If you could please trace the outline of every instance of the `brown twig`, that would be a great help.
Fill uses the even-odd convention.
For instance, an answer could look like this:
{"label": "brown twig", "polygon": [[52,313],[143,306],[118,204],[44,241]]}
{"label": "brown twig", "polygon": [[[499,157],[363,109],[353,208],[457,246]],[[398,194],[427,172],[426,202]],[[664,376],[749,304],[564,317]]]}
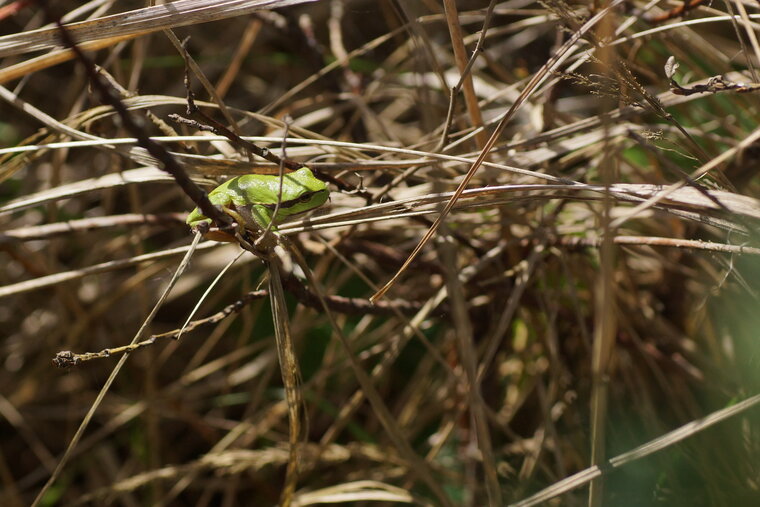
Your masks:
{"label": "brown twig", "polygon": [[[411,313],[418,311],[422,305],[402,300],[383,301],[373,305],[366,299],[337,296],[325,296],[325,300],[331,310],[340,313],[351,315],[392,315],[396,311]],[[69,368],[91,360],[108,358],[113,356],[132,352],[142,348],[150,346],[163,339],[176,339],[181,329],[176,329],[165,333],[153,335],[146,339],[135,344],[118,347],[104,349],[98,352],[77,353],[70,351],[61,351],[56,354],[52,361],[57,368]],[[269,290],[255,290],[247,293],[237,300],[213,315],[190,322],[182,331],[183,335],[201,327],[218,323],[231,315],[240,312],[249,302],[269,296]],[[310,290],[297,278],[291,276],[283,280],[285,288],[303,305],[318,310],[322,310],[322,305],[317,295]]]}

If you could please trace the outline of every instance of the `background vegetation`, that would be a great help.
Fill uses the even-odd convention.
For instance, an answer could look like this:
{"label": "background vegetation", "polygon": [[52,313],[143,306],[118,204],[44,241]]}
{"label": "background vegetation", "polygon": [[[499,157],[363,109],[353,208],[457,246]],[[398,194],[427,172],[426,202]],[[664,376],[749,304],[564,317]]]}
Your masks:
{"label": "background vegetation", "polygon": [[[264,505],[287,501],[287,484],[294,485],[293,504],[352,502],[481,505],[513,502],[612,505],[749,505],[760,496],[758,253],[758,63],[758,5],[753,2],[715,2],[678,13],[679,2],[620,2],[599,18],[603,3],[547,1],[464,1],[368,1],[268,2],[279,10],[239,11],[219,0],[192,15],[165,8],[149,11],[144,25],[102,22],[102,17],[144,7],[136,1],[49,2],[47,12],[34,2],[0,2],[0,142],[0,258],[0,359],[0,504],[229,505]],[[194,73],[190,83],[205,113],[280,155],[308,163],[346,183],[311,219],[286,228],[334,305],[335,324],[319,304],[289,290],[289,321],[297,352],[306,417],[297,476],[287,475],[289,422],[263,263],[247,252],[227,271],[202,304],[194,320],[217,316],[172,340],[212,280],[240,248],[208,243],[199,250],[143,335],[147,345],[124,356],[118,349],[129,344],[170,280],[192,238],[183,217],[195,205],[136,143],[123,121],[92,89],[84,63],[55,48],[56,29],[35,33],[54,14],[72,22],[93,20],[77,41],[107,41],[87,53],[148,135],[155,136],[206,189],[226,176],[274,168],[258,156],[250,159],[229,141],[167,119],[185,111],[184,59],[163,29],[172,28],[217,93],[211,98]],[[366,300],[393,276],[439,214],[495,132],[494,144],[432,241],[374,309]],[[95,399],[123,356],[127,359],[99,405]],[[352,360],[371,376],[372,392],[358,382]],[[75,446],[71,440],[91,408],[97,409]]]}

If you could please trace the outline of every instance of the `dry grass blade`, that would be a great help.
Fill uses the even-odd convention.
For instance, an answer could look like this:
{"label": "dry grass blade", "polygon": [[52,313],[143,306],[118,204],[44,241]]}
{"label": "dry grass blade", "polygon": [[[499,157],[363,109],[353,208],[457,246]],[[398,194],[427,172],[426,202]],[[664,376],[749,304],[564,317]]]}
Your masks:
{"label": "dry grass blade", "polygon": [[320,504],[330,504],[354,502],[385,502],[417,504],[417,500],[408,492],[402,489],[376,481],[356,481],[333,486],[310,492],[297,495],[294,505],[301,506]]}
{"label": "dry grass blade", "polygon": [[169,182],[173,179],[164,172],[154,167],[146,167],[138,169],[129,170],[116,174],[110,174],[97,178],[88,179],[67,185],[62,185],[55,188],[24,196],[0,206],[0,215],[7,214],[61,199],[72,198],[82,194],[102,189],[109,189],[117,186],[150,182]]}
{"label": "dry grass blade", "polygon": [[275,333],[280,367],[288,409],[289,431],[289,458],[286,470],[286,478],[280,497],[280,505],[289,506],[293,500],[293,495],[297,486],[299,462],[299,447],[304,426],[302,412],[303,400],[300,390],[300,371],[296,357],[295,347],[290,330],[290,324],[284,290],[282,286],[280,256],[286,254],[280,253],[275,260],[270,261],[268,265],[270,294]]}
{"label": "dry grass blade", "polygon": [[[183,477],[210,470],[222,475],[233,475],[243,470],[259,471],[269,466],[287,463],[290,453],[285,446],[258,451],[241,449],[219,450],[208,453],[198,459],[183,465],[170,466],[135,475],[81,497],[73,505],[84,505],[96,501],[103,501],[111,496],[135,491],[149,484]],[[380,500],[402,502],[414,501],[413,497],[399,488],[376,481],[357,481],[310,492],[297,494],[294,505],[310,505],[322,499],[331,497],[338,501],[351,495],[355,498],[363,498],[367,500]],[[335,466],[357,458],[376,460],[382,457],[378,448],[353,446],[348,448],[337,445],[317,447],[312,445],[303,447],[304,458],[311,461],[318,461],[328,466]]]}
{"label": "dry grass blade", "polygon": [[475,428],[472,445],[480,450],[482,465],[485,471],[488,500],[489,505],[502,505],[502,494],[499,486],[495,460],[492,449],[492,440],[485,415],[485,405],[477,376],[478,363],[475,350],[472,325],[467,315],[466,299],[464,295],[464,289],[459,280],[457,273],[455,246],[453,240],[450,236],[445,236],[440,241],[439,248],[446,270],[448,297],[451,303],[452,318],[456,331],[458,342],[458,350],[465,375],[462,381],[466,384],[461,388],[468,393],[467,406],[468,414],[475,423]]}
{"label": "dry grass blade", "polygon": [[[84,43],[95,40],[138,34],[144,34],[168,28],[197,24],[238,16],[242,16],[256,11],[312,2],[316,0],[179,0],[171,3],[153,6],[83,22],[70,24],[68,28],[77,42]],[[44,28],[38,30],[0,37],[0,57],[15,55],[57,47],[60,43],[57,28]]]}
{"label": "dry grass blade", "polygon": [[[483,127],[483,120],[481,111],[475,93],[471,74],[469,73],[468,60],[464,46],[462,33],[456,3],[452,0],[445,0],[443,1],[448,26],[452,42],[452,47],[458,68],[462,74],[460,81],[472,126],[478,128]],[[485,131],[480,130],[476,136],[479,148],[483,148],[488,140]],[[491,0],[489,7],[489,11],[493,9],[495,1]],[[488,28],[484,26],[483,31]]]}
{"label": "dry grass blade", "polygon": [[[693,180],[701,177],[727,160],[737,152],[752,145],[760,139],[760,129],[757,129],[735,146],[709,161],[696,170],[692,176]],[[667,197],[685,186],[687,182],[678,182],[652,196],[650,199],[636,207],[629,213],[625,216],[617,219],[611,223],[611,227],[616,228],[626,220],[634,216],[641,211]],[[729,198],[729,202],[725,206],[733,206],[744,200],[745,205],[739,205],[742,211],[752,213],[756,216],[760,208],[755,200],[740,196]],[[721,199],[716,196],[712,201],[718,207],[723,206]],[[692,194],[692,200],[696,198],[695,193],[700,193],[709,197],[709,193],[705,194],[701,192],[697,192],[692,187],[690,194]],[[739,211],[733,209],[730,211]]]}
{"label": "dry grass blade", "polygon": [[[187,246],[154,253],[142,255],[127,259],[110,261],[86,267],[81,269],[58,273],[26,281],[0,287],[0,298],[57,285],[91,275],[124,268],[159,259],[168,258],[189,252],[192,248]],[[211,242],[199,246],[196,250],[201,250],[216,247]]]}
{"label": "dry grass blade", "polygon": [[594,466],[583,470],[558,482],[526,499],[510,504],[513,507],[528,507],[540,504],[567,492],[585,485],[597,478],[616,469],[644,458],[691,437],[725,420],[747,412],[760,404],[760,395],[756,395],[734,405],[713,413],[698,420],[694,421],[629,451],[608,460],[605,467]]}

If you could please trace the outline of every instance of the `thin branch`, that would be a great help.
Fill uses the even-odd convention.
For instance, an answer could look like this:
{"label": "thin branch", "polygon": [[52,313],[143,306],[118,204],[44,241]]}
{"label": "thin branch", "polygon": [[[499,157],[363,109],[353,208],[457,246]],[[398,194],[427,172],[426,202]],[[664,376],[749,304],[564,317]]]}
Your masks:
{"label": "thin branch", "polygon": [[[215,324],[234,314],[238,313],[244,309],[249,303],[269,296],[269,290],[257,290],[246,293],[238,300],[228,305],[218,312],[210,316],[190,322],[183,330],[178,329],[154,335],[140,342],[119,347],[107,348],[97,352],[90,352],[78,353],[66,350],[57,352],[52,361],[54,365],[60,368],[70,368],[91,360],[109,358],[117,355],[130,353],[139,349],[153,345],[158,341],[168,339],[175,340],[181,331],[183,336],[199,328]],[[404,300],[384,301],[372,305],[367,299],[346,297],[333,295],[325,297],[325,302],[332,311],[348,315],[393,315],[398,311],[408,314],[412,314],[420,310],[421,304]],[[283,286],[303,305],[317,310],[322,310],[322,304],[318,296],[295,277],[291,276],[283,279]]]}

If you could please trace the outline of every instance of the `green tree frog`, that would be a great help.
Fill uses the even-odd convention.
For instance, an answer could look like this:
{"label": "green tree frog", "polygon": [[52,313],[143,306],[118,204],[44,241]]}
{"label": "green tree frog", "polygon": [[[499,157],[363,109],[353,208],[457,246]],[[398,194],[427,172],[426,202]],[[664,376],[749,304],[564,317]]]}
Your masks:
{"label": "green tree frog", "polygon": [[[281,182],[279,175],[246,175],[235,177],[223,183],[210,192],[208,196],[212,204],[222,208],[222,211],[233,216],[240,225],[252,229],[265,230],[274,219],[275,224],[286,217],[306,212],[316,208],[325,203],[329,196],[329,191],[325,183],[314,176],[309,168],[304,167],[282,176],[282,192],[279,207],[277,205]],[[196,208],[187,216],[186,223],[194,229],[203,223],[210,224],[212,220],[204,215]],[[221,231],[212,231],[205,234],[206,238],[218,241],[236,241],[231,234]]]}

